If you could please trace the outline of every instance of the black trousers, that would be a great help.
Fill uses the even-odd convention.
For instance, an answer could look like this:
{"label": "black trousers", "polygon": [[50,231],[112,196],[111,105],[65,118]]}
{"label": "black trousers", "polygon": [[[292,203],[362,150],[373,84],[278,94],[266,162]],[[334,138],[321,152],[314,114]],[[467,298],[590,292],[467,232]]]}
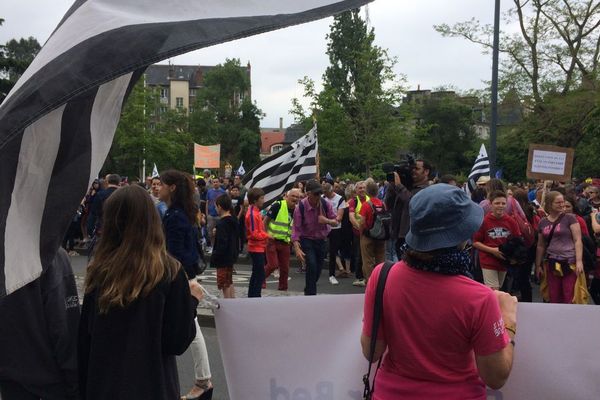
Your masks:
{"label": "black trousers", "polygon": [[591,296],[593,300],[596,305],[600,305],[600,278],[593,278],[589,291]]}
{"label": "black trousers", "polygon": [[[335,276],[336,266],[336,258],[338,255],[338,251],[340,250],[342,237],[342,229],[334,229],[330,231],[328,238],[329,245],[328,246],[329,270],[329,276]],[[341,262],[345,267],[345,260],[341,256]]]}
{"label": "black trousers", "polygon": [[360,237],[355,235],[353,238],[352,249],[351,266],[351,270],[355,275],[356,279],[364,279],[364,275],[362,269],[362,257],[360,247]]}
{"label": "black trousers", "polygon": [[3,400],[41,400],[41,397],[33,394],[28,391],[21,385],[15,382],[9,381],[0,381],[0,398]]}

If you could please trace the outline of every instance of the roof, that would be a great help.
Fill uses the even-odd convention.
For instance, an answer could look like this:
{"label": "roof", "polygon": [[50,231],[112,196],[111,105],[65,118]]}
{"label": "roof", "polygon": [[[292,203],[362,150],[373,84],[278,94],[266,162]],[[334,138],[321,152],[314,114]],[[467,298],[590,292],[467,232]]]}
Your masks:
{"label": "roof", "polygon": [[[145,72],[146,76],[146,83],[151,86],[169,86],[169,80],[181,80],[188,81],[191,88],[203,87],[203,79],[206,73],[216,66],[188,65],[171,65],[155,64],[148,67]],[[241,66],[249,75],[250,71],[250,65],[246,66]]]}
{"label": "roof", "polygon": [[294,124],[289,127],[285,130],[285,137],[283,143],[286,144],[290,144],[297,140],[301,137],[308,133],[301,125]]}
{"label": "roof", "polygon": [[261,128],[260,132],[261,146],[261,154],[271,154],[271,146],[278,144],[283,144],[284,139],[285,135],[285,131],[278,128]]}

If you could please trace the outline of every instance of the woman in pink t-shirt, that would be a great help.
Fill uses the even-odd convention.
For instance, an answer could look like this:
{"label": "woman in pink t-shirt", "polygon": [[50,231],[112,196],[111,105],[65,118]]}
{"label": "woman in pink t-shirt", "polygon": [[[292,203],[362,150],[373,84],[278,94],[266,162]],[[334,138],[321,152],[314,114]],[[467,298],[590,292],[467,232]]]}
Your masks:
{"label": "woman in pink t-shirt", "polygon": [[[436,184],[423,190],[413,197],[410,203],[410,231],[406,237],[405,257],[390,270],[384,294],[382,318],[378,328],[373,363],[384,355],[381,367],[376,376],[373,399],[486,399],[486,384],[494,389],[502,388],[508,377],[512,366],[514,339],[516,328],[516,298],[503,292],[496,292],[472,280],[470,256],[464,245],[482,223],[483,210],[458,188],[443,184]],[[374,270],[365,293],[364,320],[361,342],[364,356],[369,359],[375,293],[382,265]]]}

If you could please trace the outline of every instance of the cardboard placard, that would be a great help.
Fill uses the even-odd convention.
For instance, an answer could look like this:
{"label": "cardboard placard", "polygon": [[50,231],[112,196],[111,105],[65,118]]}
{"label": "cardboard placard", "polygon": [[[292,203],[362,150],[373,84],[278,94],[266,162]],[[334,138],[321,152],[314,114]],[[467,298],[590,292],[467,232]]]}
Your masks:
{"label": "cardboard placard", "polygon": [[535,144],[530,144],[529,149],[529,154],[527,166],[527,178],[536,179],[560,181],[567,181],[571,180],[572,169],[574,156],[574,149],[549,145]]}

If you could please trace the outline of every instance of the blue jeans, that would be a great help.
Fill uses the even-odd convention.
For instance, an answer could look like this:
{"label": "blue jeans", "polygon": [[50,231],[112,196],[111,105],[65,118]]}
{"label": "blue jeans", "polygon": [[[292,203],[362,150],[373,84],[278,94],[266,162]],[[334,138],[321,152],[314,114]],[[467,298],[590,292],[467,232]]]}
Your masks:
{"label": "blue jeans", "polygon": [[249,252],[252,262],[252,272],[249,283],[248,297],[261,297],[262,285],[265,279],[265,253]]}
{"label": "blue jeans", "polygon": [[300,243],[302,250],[305,254],[306,265],[305,284],[304,295],[316,295],[316,284],[320,276],[327,251],[325,240],[318,240],[301,238]]}

